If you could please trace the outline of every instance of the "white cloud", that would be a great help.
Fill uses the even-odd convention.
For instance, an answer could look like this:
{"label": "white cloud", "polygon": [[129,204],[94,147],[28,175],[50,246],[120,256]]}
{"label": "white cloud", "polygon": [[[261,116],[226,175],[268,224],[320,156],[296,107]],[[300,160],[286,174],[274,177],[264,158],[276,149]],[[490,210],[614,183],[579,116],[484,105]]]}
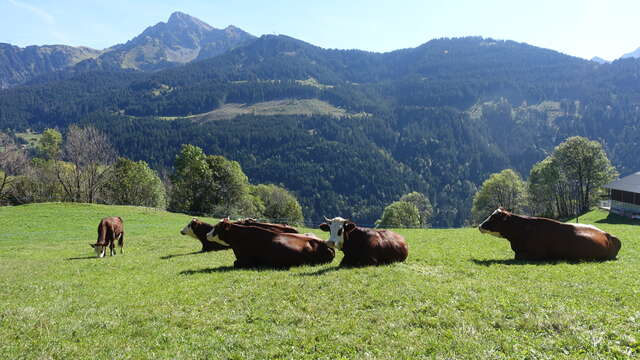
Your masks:
{"label": "white cloud", "polygon": [[11,4],[17,7],[27,10],[41,19],[48,25],[54,25],[55,21],[54,17],[46,11],[41,8],[20,1],[14,0],[8,0]]}

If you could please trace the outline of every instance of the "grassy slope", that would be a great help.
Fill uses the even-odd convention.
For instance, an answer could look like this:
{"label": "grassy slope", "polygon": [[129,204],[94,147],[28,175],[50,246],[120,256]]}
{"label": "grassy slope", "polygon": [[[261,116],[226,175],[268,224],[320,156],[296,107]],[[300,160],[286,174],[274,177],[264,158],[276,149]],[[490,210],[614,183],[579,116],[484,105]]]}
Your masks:
{"label": "grassy slope", "polygon": [[[183,255],[200,249],[197,241],[177,234],[190,217],[141,208],[59,204],[42,204],[0,208],[0,358],[223,358],[246,359],[285,358],[390,358],[454,358],[458,359],[499,358],[640,358],[640,243],[637,226],[605,223],[606,213],[596,211],[583,218],[616,235],[624,242],[618,261],[595,263],[526,264],[513,261],[507,241],[482,235],[475,229],[439,230],[399,230],[410,241],[410,257],[406,263],[374,268],[337,269],[338,259],[326,266],[296,268],[289,271],[232,269],[232,252]],[[122,215],[126,224],[126,255],[95,260],[88,243],[95,240],[98,220],[107,215]]]}
{"label": "grassy slope", "polygon": [[347,113],[344,109],[338,108],[325,101],[317,99],[286,99],[279,100],[260,102],[253,104],[245,104],[231,103],[225,104],[215,110],[206,113],[187,116],[185,117],[159,117],[164,120],[173,120],[185,118],[197,121],[209,121],[228,120],[243,115],[268,116],[285,115],[318,115],[336,117],[359,117],[366,116],[366,113]]}

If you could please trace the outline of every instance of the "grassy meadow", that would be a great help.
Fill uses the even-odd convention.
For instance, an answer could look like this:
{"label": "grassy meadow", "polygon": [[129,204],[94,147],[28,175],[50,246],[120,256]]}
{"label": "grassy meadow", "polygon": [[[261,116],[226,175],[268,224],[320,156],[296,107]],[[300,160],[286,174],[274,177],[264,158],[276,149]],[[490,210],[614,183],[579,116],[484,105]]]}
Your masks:
{"label": "grassy meadow", "polygon": [[[111,359],[182,358],[213,359],[617,359],[640,358],[640,228],[596,210],[580,218],[618,236],[624,244],[616,261],[588,263],[537,263],[515,262],[508,241],[481,234],[474,228],[439,230],[397,230],[409,240],[410,254],[406,263],[371,268],[339,269],[340,253],[330,265],[279,270],[234,270],[232,251],[194,254],[201,247],[196,240],[178,234],[191,217],[145,208],[74,204],[36,204],[17,207],[0,207],[0,359],[67,359],[80,358]],[[122,216],[125,224],[125,255],[96,259],[89,244],[95,242],[97,224],[103,216]],[[328,235],[313,229],[323,239]]]}

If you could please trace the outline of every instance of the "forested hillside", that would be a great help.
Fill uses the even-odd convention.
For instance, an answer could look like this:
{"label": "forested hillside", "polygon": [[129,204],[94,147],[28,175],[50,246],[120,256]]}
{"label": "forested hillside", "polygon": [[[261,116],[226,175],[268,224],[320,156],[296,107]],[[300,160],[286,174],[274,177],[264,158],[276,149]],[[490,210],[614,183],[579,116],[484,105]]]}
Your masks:
{"label": "forested hillside", "polygon": [[[433,226],[458,226],[470,218],[471,198],[479,185],[489,174],[511,166],[526,177],[533,165],[569,136],[580,135],[601,141],[621,175],[640,169],[640,159],[636,156],[640,134],[640,60],[626,59],[609,64],[600,64],[512,41],[499,41],[477,37],[433,40],[416,48],[381,54],[354,50],[326,50],[286,36],[265,36],[217,57],[154,73],[114,71],[88,72],[41,78],[35,84],[2,91],[0,98],[0,129],[23,130],[56,127],[62,130],[72,123],[92,124],[105,131],[121,154],[135,160],[144,159],[155,167],[170,167],[181,144],[189,143],[202,147],[207,152],[239,161],[247,175],[259,183],[280,183],[298,195],[307,219],[318,220],[323,215],[348,217],[368,225],[380,217],[384,206],[411,191],[427,193],[434,207]],[[264,107],[270,100],[315,99],[315,103],[342,110],[332,115],[311,110],[273,109],[267,114],[247,113],[225,117],[197,116],[230,104],[252,104]],[[278,101],[277,105],[286,107],[287,101]]]}

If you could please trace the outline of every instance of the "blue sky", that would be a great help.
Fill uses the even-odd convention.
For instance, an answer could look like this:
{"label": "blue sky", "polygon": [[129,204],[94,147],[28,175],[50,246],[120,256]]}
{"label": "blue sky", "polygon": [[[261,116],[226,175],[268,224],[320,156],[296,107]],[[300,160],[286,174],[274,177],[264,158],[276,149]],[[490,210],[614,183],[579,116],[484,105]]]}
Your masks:
{"label": "blue sky", "polygon": [[184,0],[179,1],[123,0],[98,1],[92,0],[0,0],[0,41],[20,46],[50,44],[82,45],[100,49],[129,40],[147,27],[168,19],[172,11],[181,11],[196,17],[217,28],[222,28],[232,24],[258,36],[264,34],[285,34],[325,48],[359,49],[379,52],[417,46],[434,38],[476,35],[518,41],[585,58],[599,56],[611,60],[640,47],[640,34],[637,17],[640,13],[640,0],[539,0],[535,1],[503,0],[451,0],[447,1],[413,0],[380,1],[376,0]]}

